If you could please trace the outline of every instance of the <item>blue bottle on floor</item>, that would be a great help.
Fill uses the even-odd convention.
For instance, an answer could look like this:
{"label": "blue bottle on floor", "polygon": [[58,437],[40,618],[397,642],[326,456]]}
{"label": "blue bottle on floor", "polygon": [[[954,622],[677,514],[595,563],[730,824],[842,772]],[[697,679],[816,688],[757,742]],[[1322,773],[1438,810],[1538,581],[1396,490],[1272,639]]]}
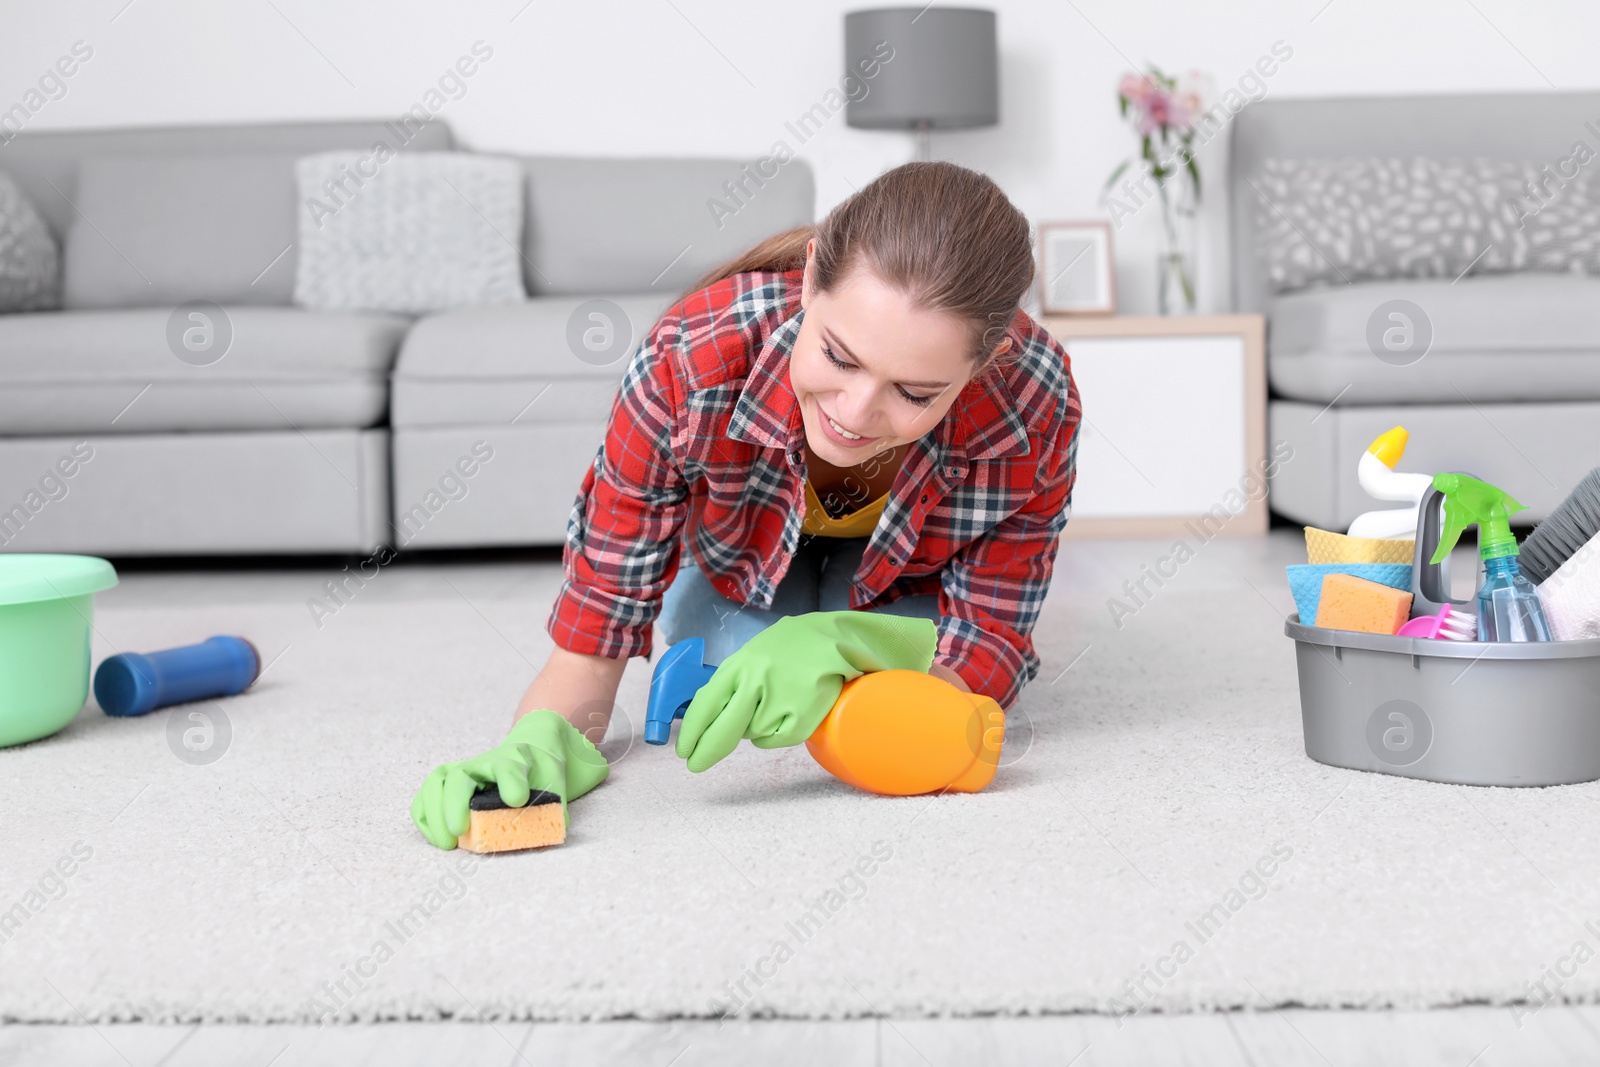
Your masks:
{"label": "blue bottle on floor", "polygon": [[237,694],[252,684],[260,673],[261,663],[254,645],[237,636],[215,636],[199,644],[149,653],[120,653],[107,658],[99,665],[94,678],[94,693],[105,714],[120,717],[143,715],[162,706]]}

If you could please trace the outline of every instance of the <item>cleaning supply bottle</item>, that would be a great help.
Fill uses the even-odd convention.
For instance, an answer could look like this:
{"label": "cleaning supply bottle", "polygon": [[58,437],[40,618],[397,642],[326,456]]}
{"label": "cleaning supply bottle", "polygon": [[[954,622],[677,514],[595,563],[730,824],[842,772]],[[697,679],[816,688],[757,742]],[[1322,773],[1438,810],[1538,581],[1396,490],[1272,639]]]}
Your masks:
{"label": "cleaning supply bottle", "polygon": [[1417,527],[1419,502],[1434,482],[1428,474],[1398,472],[1393,469],[1404,454],[1409,438],[1408,431],[1402,426],[1396,426],[1373,441],[1358,462],[1358,480],[1364,491],[1375,500],[1405,501],[1408,507],[1369,511],[1358,516],[1346,532],[1349,537],[1377,539],[1407,538],[1413,535]]}
{"label": "cleaning supply bottle", "polygon": [[1518,544],[1509,527],[1509,516],[1525,507],[1493,485],[1463,474],[1443,473],[1434,476],[1433,485],[1444,497],[1444,525],[1431,563],[1437,564],[1447,557],[1467,525],[1479,525],[1480,555],[1485,567],[1485,580],[1477,592],[1478,640],[1517,642],[1553,640],[1535,587],[1521,573],[1517,562]]}
{"label": "cleaning supply bottle", "polygon": [[261,657],[253,644],[240,636],[218,635],[197,644],[143,654],[125,651],[106,658],[95,671],[93,687],[96,698],[107,715],[119,717],[139,716],[170,705],[237,694],[253,684],[261,671]]}
{"label": "cleaning supply bottle", "polygon": [[[885,795],[906,796],[940,792],[979,792],[993,782],[1004,742],[1005,713],[992,698],[967,692],[938,677],[917,671],[895,669],[867,672],[845,683],[831,709],[804,744],[813,758],[827,773],[861,790]],[[649,691],[645,730],[646,744],[665,745],[670,741],[673,722],[683,716],[697,691],[708,682],[718,667],[704,663],[705,640],[691,636],[672,645],[656,664]]]}
{"label": "cleaning supply bottle", "polygon": [[940,792],[980,792],[989,785],[995,776],[1004,740],[1004,712],[992,698],[963,691],[947,681],[925,673],[898,669],[866,673],[845,683],[833,707],[805,743],[815,762],[836,778],[859,789],[883,795],[909,796]]}

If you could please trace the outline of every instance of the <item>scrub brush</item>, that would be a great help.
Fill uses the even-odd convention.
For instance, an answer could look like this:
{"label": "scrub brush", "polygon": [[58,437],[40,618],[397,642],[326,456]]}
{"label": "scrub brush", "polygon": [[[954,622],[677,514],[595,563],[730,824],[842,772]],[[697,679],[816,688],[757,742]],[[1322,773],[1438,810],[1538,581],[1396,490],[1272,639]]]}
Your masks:
{"label": "scrub brush", "polygon": [[1411,619],[1397,630],[1397,636],[1465,641],[1477,641],[1477,625],[1475,617],[1453,609],[1445,603],[1437,615],[1424,615]]}
{"label": "scrub brush", "polygon": [[1520,566],[1525,575],[1536,584],[1542,583],[1559,569],[1600,531],[1600,468],[1596,468],[1585,477],[1574,490],[1526,539],[1521,547]]}
{"label": "scrub brush", "polygon": [[1526,539],[1523,558],[1526,571],[1539,584],[1537,591],[1556,640],[1579,640],[1600,637],[1600,467],[1590,472],[1567,498]]}

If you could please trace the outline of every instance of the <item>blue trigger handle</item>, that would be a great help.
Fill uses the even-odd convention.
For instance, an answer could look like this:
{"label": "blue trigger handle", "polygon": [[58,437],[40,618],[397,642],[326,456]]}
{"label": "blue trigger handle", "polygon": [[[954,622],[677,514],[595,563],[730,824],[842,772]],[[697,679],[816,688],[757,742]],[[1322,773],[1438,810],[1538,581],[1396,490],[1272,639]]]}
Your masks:
{"label": "blue trigger handle", "polygon": [[665,652],[653,672],[648,701],[645,734],[646,744],[666,745],[670,738],[672,723],[683,716],[696,693],[710,680],[718,667],[704,664],[705,643],[703,638],[693,637],[676,643]]}

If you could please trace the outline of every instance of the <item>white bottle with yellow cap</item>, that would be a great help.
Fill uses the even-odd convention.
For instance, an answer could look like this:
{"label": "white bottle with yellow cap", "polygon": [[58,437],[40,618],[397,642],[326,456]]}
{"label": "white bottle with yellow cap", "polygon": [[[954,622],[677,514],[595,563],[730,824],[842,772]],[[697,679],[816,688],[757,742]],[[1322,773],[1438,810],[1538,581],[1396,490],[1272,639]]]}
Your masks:
{"label": "white bottle with yellow cap", "polygon": [[1403,455],[1409,438],[1408,431],[1403,426],[1396,426],[1374,440],[1358,463],[1358,478],[1363,490],[1374,499],[1407,502],[1408,507],[1369,511],[1358,516],[1348,529],[1348,536],[1379,539],[1412,537],[1416,532],[1420,502],[1432,484],[1432,475],[1396,472],[1394,468]]}

